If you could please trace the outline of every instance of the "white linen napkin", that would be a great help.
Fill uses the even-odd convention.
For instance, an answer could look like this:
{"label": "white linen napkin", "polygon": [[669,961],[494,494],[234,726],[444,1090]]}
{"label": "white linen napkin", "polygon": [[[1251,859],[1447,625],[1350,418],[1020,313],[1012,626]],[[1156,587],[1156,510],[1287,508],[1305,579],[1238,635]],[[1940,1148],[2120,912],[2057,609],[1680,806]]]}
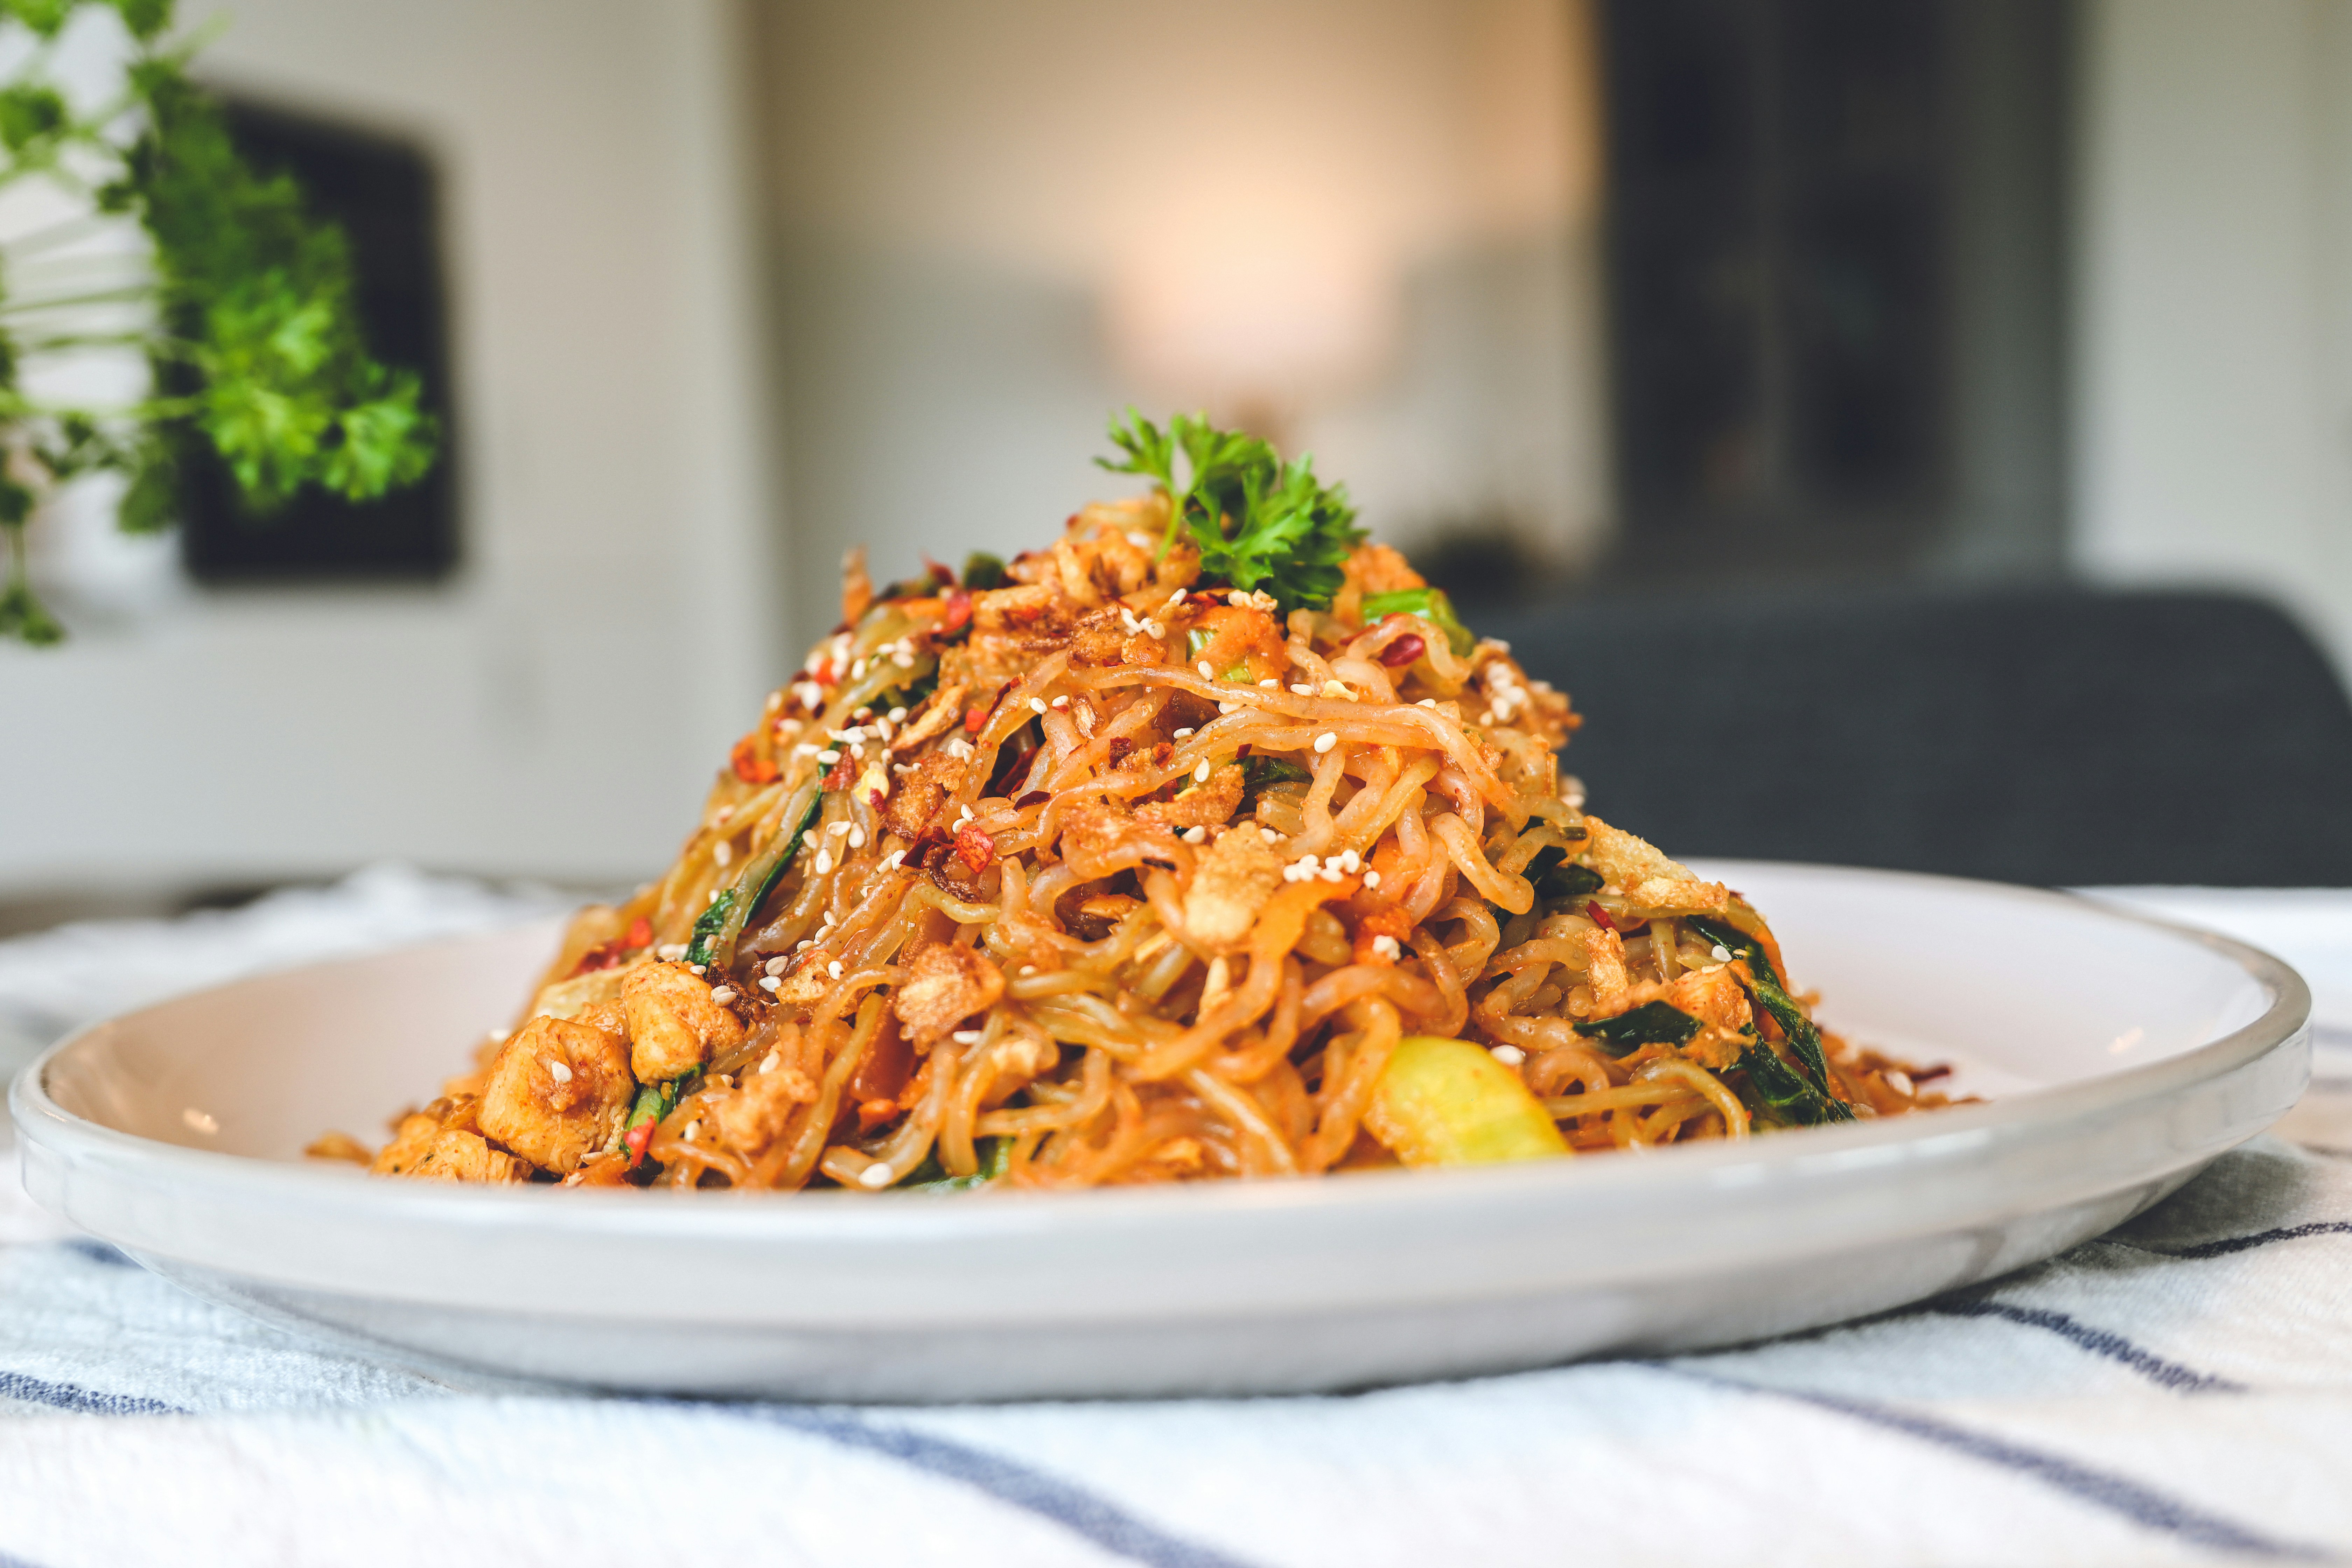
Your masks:
{"label": "white linen napkin", "polygon": [[[2352,1546],[2352,892],[2109,889],[2100,895],[2246,937],[2296,963],[2323,1003],[2315,1088],[2290,1120],[2118,1232],[1989,1286],[1847,1327],[1713,1354],[1583,1365],[1345,1396],[885,1409],[604,1398],[488,1382],[457,1387],[321,1350],[188,1296],[89,1239],[63,1236],[0,1181],[0,1565],[531,1563],[1090,1564],[1675,1563],[2144,1563],[2335,1559]],[[107,923],[0,943],[0,1011],[27,1040],[174,989],[278,963],[539,913],[548,901],[382,869],[195,922]]]}

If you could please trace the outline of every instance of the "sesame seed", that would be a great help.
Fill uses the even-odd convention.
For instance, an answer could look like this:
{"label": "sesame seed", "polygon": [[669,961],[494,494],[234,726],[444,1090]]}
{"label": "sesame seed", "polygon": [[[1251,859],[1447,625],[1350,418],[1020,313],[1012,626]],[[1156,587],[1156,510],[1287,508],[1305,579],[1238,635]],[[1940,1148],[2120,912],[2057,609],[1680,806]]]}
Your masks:
{"label": "sesame seed", "polygon": [[852,824],[845,820],[836,820],[826,825],[824,831],[827,835],[836,837],[845,834],[850,830]]}
{"label": "sesame seed", "polygon": [[793,752],[795,756],[803,758],[815,755],[820,748],[811,742],[795,745]]}
{"label": "sesame seed", "polygon": [[828,872],[833,868],[834,862],[831,855],[827,850],[820,849],[814,864],[814,870],[820,876]]}
{"label": "sesame seed", "polygon": [[862,828],[853,826],[848,836],[848,845],[852,849],[862,848],[866,841],[866,836]]}
{"label": "sesame seed", "polygon": [[1420,700],[1414,705],[1427,709],[1435,709],[1438,705],[1436,699],[1424,699]]}
{"label": "sesame seed", "polygon": [[1047,710],[1046,704],[1042,699],[1031,698],[1028,704],[1033,712],[1043,715]]}
{"label": "sesame seed", "polygon": [[1343,683],[1336,679],[1328,679],[1322,684],[1321,692],[1324,697],[1350,700],[1355,700],[1355,694]]}
{"label": "sesame seed", "polygon": [[1317,737],[1312,749],[1318,754],[1325,754],[1333,750],[1337,743],[1336,734],[1332,732],[1324,732]]}
{"label": "sesame seed", "polygon": [[1889,1069],[1883,1074],[1884,1080],[1900,1095],[1909,1098],[1915,1091],[1916,1086],[1908,1075],[1898,1069]]}
{"label": "sesame seed", "polygon": [[688,966],[690,972],[698,976],[706,973],[706,965],[699,963],[694,963]]}
{"label": "sesame seed", "polygon": [[1019,968],[1018,973],[1025,975],[1036,973],[1036,966],[1033,963],[1024,963]]}
{"label": "sesame seed", "polygon": [[974,753],[974,749],[971,742],[960,736],[950,740],[945,749],[949,754],[960,760],[969,760]]}
{"label": "sesame seed", "polygon": [[560,1083],[570,1083],[573,1076],[572,1068],[563,1061],[550,1058],[544,1060],[543,1064],[551,1079]]}
{"label": "sesame seed", "polygon": [[1279,836],[1273,828],[1261,826],[1259,830],[1264,841],[1269,845],[1278,841]]}
{"label": "sesame seed", "polygon": [[771,977],[781,975],[789,966],[789,962],[785,957],[778,956],[768,959],[763,966],[764,973]]}
{"label": "sesame seed", "polygon": [[955,1043],[968,1046],[977,1044],[982,1039],[983,1031],[979,1029],[964,1029],[952,1032],[951,1037]]}
{"label": "sesame seed", "polygon": [[1070,700],[1066,694],[1055,696],[1049,706],[1057,710],[1066,710],[1069,705]]}
{"label": "sesame seed", "polygon": [[1732,955],[1727,948],[1719,942],[1711,949],[1711,956],[1718,962],[1728,962]]}
{"label": "sesame seed", "polygon": [[782,982],[777,976],[770,975],[761,978],[758,983],[760,988],[772,994],[780,989]]}
{"label": "sesame seed", "polygon": [[1186,739],[1196,733],[1196,729],[1190,727],[1177,729],[1173,732],[1173,738],[1179,740]]}
{"label": "sesame seed", "polygon": [[781,1055],[778,1050],[772,1049],[763,1058],[757,1070],[762,1074],[774,1071],[781,1064]]}
{"label": "sesame seed", "polygon": [[1205,757],[1197,765],[1192,775],[1195,783],[1204,783],[1209,778],[1212,769],[1211,763]]}
{"label": "sesame seed", "polygon": [[1269,689],[1279,689],[1280,682],[1272,677],[1259,680],[1258,684],[1260,688]]}
{"label": "sesame seed", "polygon": [[1308,696],[1313,695],[1315,689],[1311,685],[1304,684],[1294,684],[1288,689],[1293,695]]}
{"label": "sesame seed", "polygon": [[843,965],[840,960],[834,960],[827,963],[826,973],[830,978],[838,981],[843,975]]}
{"label": "sesame seed", "polygon": [[1327,865],[1318,874],[1326,883],[1336,883],[1341,880],[1345,874],[1337,865]]}
{"label": "sesame seed", "polygon": [[907,718],[908,710],[902,706],[891,708],[887,717],[891,724],[895,725],[903,723]]}
{"label": "sesame seed", "polygon": [[887,858],[886,863],[891,869],[899,868],[903,864],[907,851],[902,849],[895,851]]}
{"label": "sesame seed", "polygon": [[830,768],[840,761],[839,753],[836,750],[828,749],[817,753],[817,760],[823,764]]}
{"label": "sesame seed", "polygon": [[692,1142],[698,1137],[700,1130],[700,1121],[697,1119],[688,1122],[683,1131],[683,1136],[686,1141]]}
{"label": "sesame seed", "polygon": [[1230,702],[1222,701],[1217,704],[1220,714],[1229,714],[1237,710],[1240,705]]}
{"label": "sesame seed", "polygon": [[1339,857],[1339,863],[1343,870],[1350,874],[1356,873],[1361,867],[1360,856],[1356,850],[1349,848]]}
{"label": "sesame seed", "polygon": [[803,939],[794,948],[795,952],[802,952],[814,945],[814,939]]}
{"label": "sesame seed", "polygon": [[860,658],[853,663],[850,673],[852,679],[862,679],[866,672],[866,660]]}
{"label": "sesame seed", "polygon": [[1206,842],[1207,831],[1204,826],[1195,826],[1184,831],[1181,836],[1183,841],[1189,844],[1199,845]]}
{"label": "sesame seed", "polygon": [[911,654],[904,652],[894,654],[892,662],[899,668],[911,668],[916,661]]}
{"label": "sesame seed", "polygon": [[860,1185],[867,1190],[879,1191],[892,1184],[896,1178],[896,1173],[887,1163],[877,1162],[866,1167],[857,1177]]}
{"label": "sesame seed", "polygon": [[720,986],[711,992],[711,1000],[719,1005],[724,1005],[733,1003],[737,998],[737,994],[730,986]]}
{"label": "sesame seed", "polygon": [[1208,661],[1202,660],[1197,663],[1196,668],[1201,677],[1205,679],[1213,679],[1213,671]]}
{"label": "sesame seed", "polygon": [[1491,1054],[1496,1061],[1507,1067],[1517,1068],[1526,1060],[1525,1052],[1519,1047],[1509,1045],[1498,1045],[1492,1048]]}
{"label": "sesame seed", "polygon": [[1366,870],[1364,874],[1364,886],[1368,889],[1377,889],[1381,883],[1381,874],[1376,870]]}
{"label": "sesame seed", "polygon": [[1371,944],[1375,952],[1393,960],[1401,956],[1402,949],[1399,941],[1393,936],[1383,933],[1375,936]]}
{"label": "sesame seed", "polygon": [[973,820],[974,815],[972,808],[969,804],[961,806],[958,821],[960,826]]}
{"label": "sesame seed", "polygon": [[1184,600],[1185,595],[1184,590],[1179,589],[1172,594],[1162,607],[1163,611],[1171,610],[1181,606]]}

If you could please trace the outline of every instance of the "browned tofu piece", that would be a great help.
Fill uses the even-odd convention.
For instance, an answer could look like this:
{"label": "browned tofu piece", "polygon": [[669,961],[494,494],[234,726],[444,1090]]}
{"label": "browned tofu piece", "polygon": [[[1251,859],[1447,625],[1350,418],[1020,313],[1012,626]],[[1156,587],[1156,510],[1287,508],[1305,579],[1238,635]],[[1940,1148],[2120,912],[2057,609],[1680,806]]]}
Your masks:
{"label": "browned tofu piece", "polygon": [[798,1068],[782,1063],[763,1070],[754,1069],[742,1075],[734,1090],[719,1100],[707,1115],[719,1141],[745,1159],[754,1159],[766,1151],[783,1131],[796,1106],[815,1101],[818,1091],[806,1074]]}
{"label": "browned tofu piece", "polygon": [[403,1119],[394,1142],[379,1154],[372,1169],[375,1173],[485,1184],[524,1181],[529,1172],[515,1157],[494,1149],[475,1132],[444,1127],[434,1116],[420,1112]]}
{"label": "browned tofu piece", "polygon": [[1227,951],[1242,946],[1255,921],[1257,913],[1280,883],[1282,864],[1254,826],[1244,826],[1219,837],[1202,858],[1185,898],[1183,917],[1187,934],[1200,946]]}
{"label": "browned tofu piece", "polygon": [[479,1129],[489,1138],[541,1168],[567,1174],[618,1134],[635,1089],[626,1040],[586,1023],[543,1016],[535,1017],[505,1042],[490,1069],[478,1111]]}
{"label": "browned tofu piece", "polygon": [[908,962],[909,978],[899,987],[895,1002],[896,1010],[916,1048],[924,1050],[964,1019],[992,1005],[1004,993],[1003,976],[994,964],[972,950],[953,943],[923,948]]}
{"label": "browned tofu piece", "polygon": [[622,1005],[631,1047],[630,1066],[637,1080],[649,1083],[671,1079],[708,1060],[710,1055],[740,1046],[744,1037],[743,1026],[731,1011],[712,999],[712,988],[682,963],[659,963],[631,969],[623,989]]}

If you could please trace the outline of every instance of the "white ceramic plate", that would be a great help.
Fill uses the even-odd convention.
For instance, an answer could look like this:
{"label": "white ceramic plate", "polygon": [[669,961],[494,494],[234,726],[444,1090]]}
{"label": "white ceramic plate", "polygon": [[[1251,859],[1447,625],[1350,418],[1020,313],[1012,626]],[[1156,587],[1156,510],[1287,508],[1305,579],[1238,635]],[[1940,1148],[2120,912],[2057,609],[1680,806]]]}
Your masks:
{"label": "white ceramic plate", "polygon": [[1665,1152],[1484,1169],[1045,1195],[696,1194],[471,1188],[383,1180],[299,1159],[300,1147],[328,1127],[368,1133],[461,1063],[483,1028],[504,1020],[553,940],[548,925],[289,972],[171,1001],[88,1029],[47,1052],[13,1087],[29,1191],[45,1205],[195,1291],[389,1359],[635,1389],[892,1400],[1306,1390],[1500,1370],[1596,1354],[1699,1348],[1808,1328],[1899,1305],[2034,1262],[2127,1219],[2284,1112],[2308,1077],[2307,991],[2291,969],[2255,950],[2056,894],[1927,877],[1739,862],[1713,866],[1771,918],[1799,984],[1822,990],[1825,1022],[1921,1061],[1960,1062],[1959,1088],[1998,1099],[1929,1115]]}

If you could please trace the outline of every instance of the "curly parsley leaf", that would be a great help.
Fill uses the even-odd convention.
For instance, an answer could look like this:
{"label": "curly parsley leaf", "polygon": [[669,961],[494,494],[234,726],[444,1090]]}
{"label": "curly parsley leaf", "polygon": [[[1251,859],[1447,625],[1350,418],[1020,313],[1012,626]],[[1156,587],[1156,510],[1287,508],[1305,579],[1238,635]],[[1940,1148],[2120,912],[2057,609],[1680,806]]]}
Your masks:
{"label": "curly parsley leaf", "polygon": [[1314,474],[1310,456],[1285,463],[1268,442],[1244,433],[1215,428],[1202,415],[1177,415],[1165,431],[1133,409],[1111,425],[1110,437],[1124,457],[1097,459],[1108,471],[1138,474],[1155,480],[1170,499],[1171,519],[1162,553],[1181,537],[1189,537],[1201,552],[1202,579],[1273,595],[1284,613],[1297,607],[1327,608],[1343,583],[1342,564],[1364,534],[1342,485],[1324,486]]}

